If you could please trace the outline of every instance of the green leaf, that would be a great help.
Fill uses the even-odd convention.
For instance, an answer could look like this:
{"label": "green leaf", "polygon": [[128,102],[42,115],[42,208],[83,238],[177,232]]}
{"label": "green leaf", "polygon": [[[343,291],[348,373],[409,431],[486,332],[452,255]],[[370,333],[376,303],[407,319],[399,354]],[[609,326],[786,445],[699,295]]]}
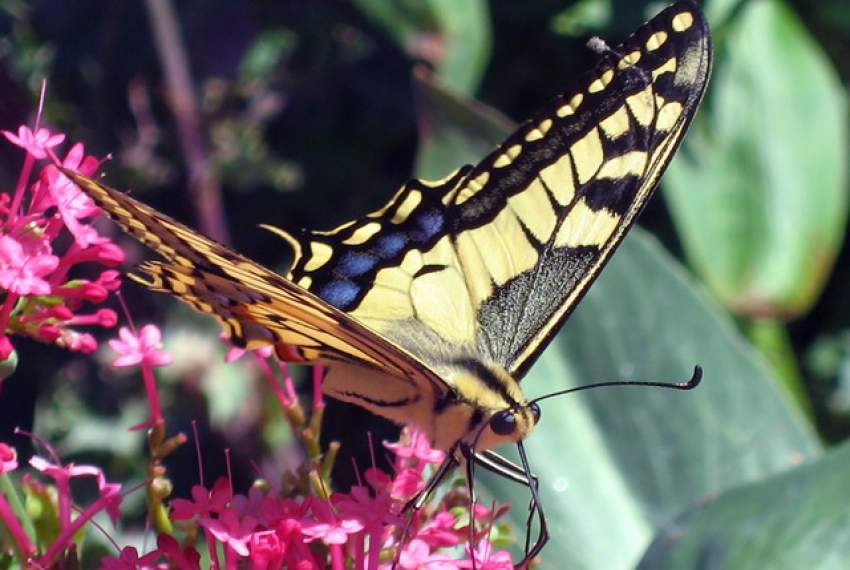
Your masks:
{"label": "green leaf", "polygon": [[491,43],[490,17],[486,0],[428,0],[424,2],[413,0],[387,2],[383,0],[355,0],[355,5],[369,17],[384,28],[410,56],[433,63],[441,80],[464,93],[472,93],[477,88],[490,57]]}
{"label": "green leaf", "polygon": [[[567,387],[618,379],[685,381],[695,363],[705,367],[704,383],[692,392],[630,387],[601,389],[546,401],[538,429],[525,444],[534,470],[539,477],[553,539],[544,553],[551,569],[567,561],[576,568],[631,568],[659,527],[702,498],[788,468],[819,451],[817,442],[807,425],[778,390],[770,374],[727,317],[694,284],[656,242],[635,229],[522,386],[529,398]],[[520,507],[528,502],[527,491],[502,480],[490,479],[487,484],[494,496]],[[516,527],[523,529],[524,509],[515,507],[512,513]]]}
{"label": "green leaf", "polygon": [[737,488],[695,508],[663,530],[657,537],[641,562],[639,568],[658,569],[700,568],[706,570],[726,568],[741,570],[771,568],[792,568],[845,569],[850,555],[850,542],[847,531],[850,520],[850,503],[844,499],[850,494],[850,445],[845,444],[820,459],[765,481]]}
{"label": "green leaf", "polygon": [[779,0],[762,0],[746,3],[730,21],[719,39],[715,70],[707,103],[700,112],[680,156],[674,161],[665,180],[666,196],[690,261],[725,305],[740,313],[753,316],[791,317],[807,311],[817,297],[832,267],[845,230],[847,203],[848,132],[845,100],[835,73],[822,52],[793,13]]}
{"label": "green leaf", "polygon": [[[545,568],[625,568],[634,566],[658,529],[700,499],[793,466],[798,460],[819,454],[819,444],[806,423],[777,388],[767,369],[726,316],[656,243],[645,235],[631,235],[522,385],[529,398],[567,387],[614,379],[686,380],[696,363],[705,366],[704,384],[692,392],[629,387],[603,389],[543,401],[543,417],[536,431],[525,444],[534,470],[541,480],[541,491],[553,539],[544,551]],[[431,109],[417,163],[431,175],[444,174],[462,162],[474,162],[504,134],[504,124],[495,125],[480,103],[465,102],[444,91],[430,102],[448,108],[443,114]],[[515,529],[524,531],[528,489],[483,473],[477,483],[490,496],[514,504],[511,514]],[[440,170],[438,160],[447,161]]]}

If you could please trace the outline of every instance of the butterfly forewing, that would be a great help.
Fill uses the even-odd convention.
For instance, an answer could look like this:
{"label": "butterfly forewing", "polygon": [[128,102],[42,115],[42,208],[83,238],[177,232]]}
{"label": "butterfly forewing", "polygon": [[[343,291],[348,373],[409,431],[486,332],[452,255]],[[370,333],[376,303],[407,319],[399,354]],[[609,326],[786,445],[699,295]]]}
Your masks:
{"label": "butterfly forewing", "polygon": [[709,32],[702,15],[689,2],[671,6],[642,27],[622,45],[606,51],[594,70],[526,124],[468,174],[469,181],[486,180],[485,184],[460,186],[453,203],[456,241],[461,260],[470,281],[479,280],[485,290],[482,268],[491,278],[492,287],[476,300],[480,330],[479,345],[516,377],[522,376],[577,304],[647,202],[692,119],[707,84],[711,60]]}
{"label": "butterfly forewing", "polygon": [[308,232],[290,240],[300,253],[290,275],[295,281],[415,355],[438,373],[445,361],[469,355],[497,363],[518,378],[524,374],[579,301],[645,205],[692,118],[706,86],[712,57],[707,25],[692,3],[679,3],[662,12],[617,48],[605,49],[597,67],[531,119],[475,167],[466,166],[440,181],[413,180],[405,185],[383,209],[327,232]]}

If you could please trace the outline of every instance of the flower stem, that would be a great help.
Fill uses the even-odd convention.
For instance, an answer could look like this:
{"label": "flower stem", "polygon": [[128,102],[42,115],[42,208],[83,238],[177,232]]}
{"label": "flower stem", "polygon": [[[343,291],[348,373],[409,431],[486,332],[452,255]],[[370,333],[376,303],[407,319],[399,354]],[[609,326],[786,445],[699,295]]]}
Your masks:
{"label": "flower stem", "polygon": [[23,200],[23,195],[33,167],[35,160],[31,154],[26,153],[25,161],[18,179],[13,200],[9,210],[9,216],[6,221],[4,229],[9,230],[12,224],[18,217],[18,211]]}
{"label": "flower stem", "polygon": [[344,561],[344,556],[341,544],[331,544],[330,548],[332,559],[332,566],[333,570],[344,570],[345,566]]}
{"label": "flower stem", "polygon": [[151,411],[151,425],[157,425],[163,422],[163,418],[161,410],[155,378],[152,366],[148,365],[143,362],[141,366],[145,387]]}
{"label": "flower stem", "polygon": [[13,481],[8,474],[0,474],[0,496],[5,496],[18,519],[22,524],[30,540],[35,541],[37,536],[35,528],[17,491]]}
{"label": "flower stem", "polygon": [[0,311],[0,333],[4,333],[6,330],[9,322],[10,316],[20,296],[10,291],[8,291],[4,302]]}
{"label": "flower stem", "polygon": [[218,570],[221,568],[216,545],[216,539],[205,527],[204,532],[205,536],[209,554],[210,556],[211,568]]}
{"label": "flower stem", "polygon": [[[2,493],[0,493],[0,520],[8,530],[14,542],[20,557],[21,563],[24,564],[36,551],[35,547],[27,533],[21,525],[20,521]],[[24,517],[20,519],[29,522],[28,518]],[[4,481],[8,479],[4,474],[3,477]]]}
{"label": "flower stem", "polygon": [[50,546],[47,551],[41,558],[40,563],[43,568],[51,567],[51,563],[58,553],[65,549],[73,539],[75,534],[79,529],[90,521],[99,511],[104,510],[107,506],[108,501],[114,499],[111,497],[103,496],[91,504],[68,525],[62,528],[55,540]]}

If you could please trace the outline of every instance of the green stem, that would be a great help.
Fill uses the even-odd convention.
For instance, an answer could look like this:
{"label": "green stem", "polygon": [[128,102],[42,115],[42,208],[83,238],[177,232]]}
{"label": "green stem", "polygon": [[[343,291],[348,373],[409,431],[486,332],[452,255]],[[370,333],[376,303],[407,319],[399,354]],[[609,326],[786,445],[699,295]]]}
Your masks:
{"label": "green stem", "polygon": [[743,323],[747,335],[758,350],[767,360],[776,374],[781,387],[804,415],[812,421],[814,417],[813,407],[806,390],[794,351],[785,326],[782,322],[768,318],[759,318]]}
{"label": "green stem", "polygon": [[0,492],[4,495],[17,518],[20,522],[31,541],[35,543],[37,539],[36,531],[31,519],[13,483],[11,478],[6,472],[0,475]]}

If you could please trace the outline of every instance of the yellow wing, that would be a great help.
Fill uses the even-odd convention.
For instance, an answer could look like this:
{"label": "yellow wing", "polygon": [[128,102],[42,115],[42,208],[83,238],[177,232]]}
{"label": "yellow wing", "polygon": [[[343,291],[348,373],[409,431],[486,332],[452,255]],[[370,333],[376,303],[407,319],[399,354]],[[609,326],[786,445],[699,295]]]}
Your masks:
{"label": "yellow wing", "polygon": [[470,357],[500,366],[517,379],[525,373],[579,301],[642,210],[689,125],[705,90],[710,70],[711,50],[708,26],[696,6],[686,1],[665,9],[621,45],[604,51],[597,67],[531,119],[475,167],[467,166],[438,181],[410,180],[382,209],[328,231],[294,236],[278,231],[297,251],[290,278],[416,356],[438,374],[449,361]]}

